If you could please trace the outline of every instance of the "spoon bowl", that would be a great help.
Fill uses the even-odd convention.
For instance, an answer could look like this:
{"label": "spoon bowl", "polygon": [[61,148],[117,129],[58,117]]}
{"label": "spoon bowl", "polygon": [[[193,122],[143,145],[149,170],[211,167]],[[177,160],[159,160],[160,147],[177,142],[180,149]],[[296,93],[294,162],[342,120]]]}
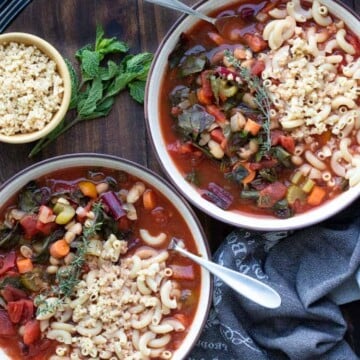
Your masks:
{"label": "spoon bowl", "polygon": [[193,254],[184,249],[182,241],[173,237],[168,247],[169,250],[174,250],[187,257],[203,267],[215,276],[221,279],[225,283],[238,293],[264,307],[272,309],[278,308],[281,304],[281,297],[273,288],[256,279],[239,272],[230,269]]}

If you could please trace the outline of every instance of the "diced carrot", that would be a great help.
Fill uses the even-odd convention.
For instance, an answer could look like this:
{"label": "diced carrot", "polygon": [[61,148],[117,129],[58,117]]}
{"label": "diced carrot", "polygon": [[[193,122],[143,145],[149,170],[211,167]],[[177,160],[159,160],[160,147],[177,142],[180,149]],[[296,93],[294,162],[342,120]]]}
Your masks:
{"label": "diced carrot", "polygon": [[97,195],[96,185],[93,183],[89,181],[80,181],[78,185],[80,189],[80,190],[84,195],[89,197],[92,198],[96,198],[98,194]]}
{"label": "diced carrot", "polygon": [[258,52],[265,50],[268,46],[267,42],[260,37],[260,36],[248,33],[244,35],[244,37],[245,41],[252,51],[257,53]]}
{"label": "diced carrot", "polygon": [[221,123],[225,123],[226,121],[226,117],[224,113],[215,105],[207,105],[206,108],[207,112],[215,117],[216,122]]}
{"label": "diced carrot", "polygon": [[53,243],[50,247],[50,255],[58,259],[63,258],[67,255],[68,255],[70,251],[70,247],[68,243],[67,243],[65,239],[60,239]]}
{"label": "diced carrot", "polygon": [[151,210],[155,208],[156,206],[156,195],[154,191],[150,189],[147,189],[143,194],[143,204],[145,209],[147,210]]}
{"label": "diced carrot", "polygon": [[212,103],[212,99],[206,96],[205,91],[203,88],[201,88],[197,90],[197,96],[199,103],[204,105],[208,105]]}
{"label": "diced carrot", "polygon": [[313,189],[307,199],[307,203],[312,206],[316,206],[320,204],[321,204],[325,197],[326,193],[326,192],[324,189],[317,185],[316,184],[313,188]]}
{"label": "diced carrot", "polygon": [[16,261],[16,263],[19,273],[21,273],[21,274],[29,272],[33,270],[33,264],[31,260],[32,259],[26,258],[18,258]]}
{"label": "diced carrot", "polygon": [[209,75],[211,73],[210,70],[205,70],[207,71],[203,71],[200,76],[201,78],[201,82],[202,88],[204,91],[204,95],[209,98],[211,99],[213,96],[213,92]]}
{"label": "diced carrot", "polygon": [[216,44],[219,45],[221,45],[225,44],[226,41],[225,40],[221,35],[215,32],[208,32],[208,35],[211,40]]}
{"label": "diced carrot", "polygon": [[244,131],[248,132],[255,136],[259,131],[261,129],[261,125],[256,122],[253,120],[249,118],[248,118],[246,122],[244,127]]}

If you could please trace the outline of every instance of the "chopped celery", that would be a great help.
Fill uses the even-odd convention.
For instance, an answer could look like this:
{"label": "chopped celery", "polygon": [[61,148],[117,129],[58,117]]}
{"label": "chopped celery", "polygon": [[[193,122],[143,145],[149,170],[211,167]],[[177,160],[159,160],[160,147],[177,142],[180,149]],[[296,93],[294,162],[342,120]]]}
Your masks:
{"label": "chopped celery", "polygon": [[300,202],[304,202],[306,200],[307,196],[306,194],[299,186],[295,185],[290,185],[287,191],[287,193],[286,198],[289,204],[292,205],[298,200],[300,200]]}
{"label": "chopped celery", "polygon": [[291,178],[291,182],[296,185],[297,185],[301,182],[303,181],[303,175],[300,171],[296,171]]}
{"label": "chopped celery", "polygon": [[316,183],[312,180],[311,179],[307,179],[304,184],[303,184],[301,188],[302,188],[302,190],[306,193],[310,193],[313,188],[315,184]]}

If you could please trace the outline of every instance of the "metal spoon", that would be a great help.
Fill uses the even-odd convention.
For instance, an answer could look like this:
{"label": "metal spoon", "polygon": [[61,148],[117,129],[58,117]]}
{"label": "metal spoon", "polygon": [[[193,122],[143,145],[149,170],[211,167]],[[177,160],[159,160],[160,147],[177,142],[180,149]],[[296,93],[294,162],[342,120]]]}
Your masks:
{"label": "metal spoon", "polygon": [[172,238],[168,248],[170,250],[174,250],[189,258],[206,269],[211,273],[220,279],[238,293],[263,306],[271,309],[278,308],[281,304],[281,297],[274,289],[258,280],[246,275],[227,268],[195,255],[186,250],[180,245],[182,241],[180,239]]}
{"label": "metal spoon", "polygon": [[172,9],[197,17],[214,25],[216,25],[216,20],[218,19],[207,16],[199,11],[193,9],[180,1],[176,0],[146,0],[146,1],[162,6]]}

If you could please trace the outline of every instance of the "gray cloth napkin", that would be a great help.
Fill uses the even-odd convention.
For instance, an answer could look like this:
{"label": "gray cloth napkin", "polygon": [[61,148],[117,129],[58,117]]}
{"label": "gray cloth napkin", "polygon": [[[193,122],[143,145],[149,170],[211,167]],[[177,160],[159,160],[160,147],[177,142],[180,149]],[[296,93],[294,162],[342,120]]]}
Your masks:
{"label": "gray cloth napkin", "polygon": [[187,360],[244,360],[287,359],[304,360],[308,359],[325,360],[348,360],[359,359],[344,339],[347,326],[339,307],[328,298],[330,292],[353,276],[360,265],[360,201],[354,203],[346,210],[324,223],[290,233],[270,233],[254,232],[240,229],[236,230],[227,237],[214,256],[216,262],[259,279],[270,285],[280,293],[282,300],[281,308],[273,310],[266,309],[237,294],[215,277],[214,286],[213,307],[200,339]]}
{"label": "gray cloth napkin", "polygon": [[32,0],[0,0],[0,33],[4,31],[4,30],[10,23],[31,1]]}

